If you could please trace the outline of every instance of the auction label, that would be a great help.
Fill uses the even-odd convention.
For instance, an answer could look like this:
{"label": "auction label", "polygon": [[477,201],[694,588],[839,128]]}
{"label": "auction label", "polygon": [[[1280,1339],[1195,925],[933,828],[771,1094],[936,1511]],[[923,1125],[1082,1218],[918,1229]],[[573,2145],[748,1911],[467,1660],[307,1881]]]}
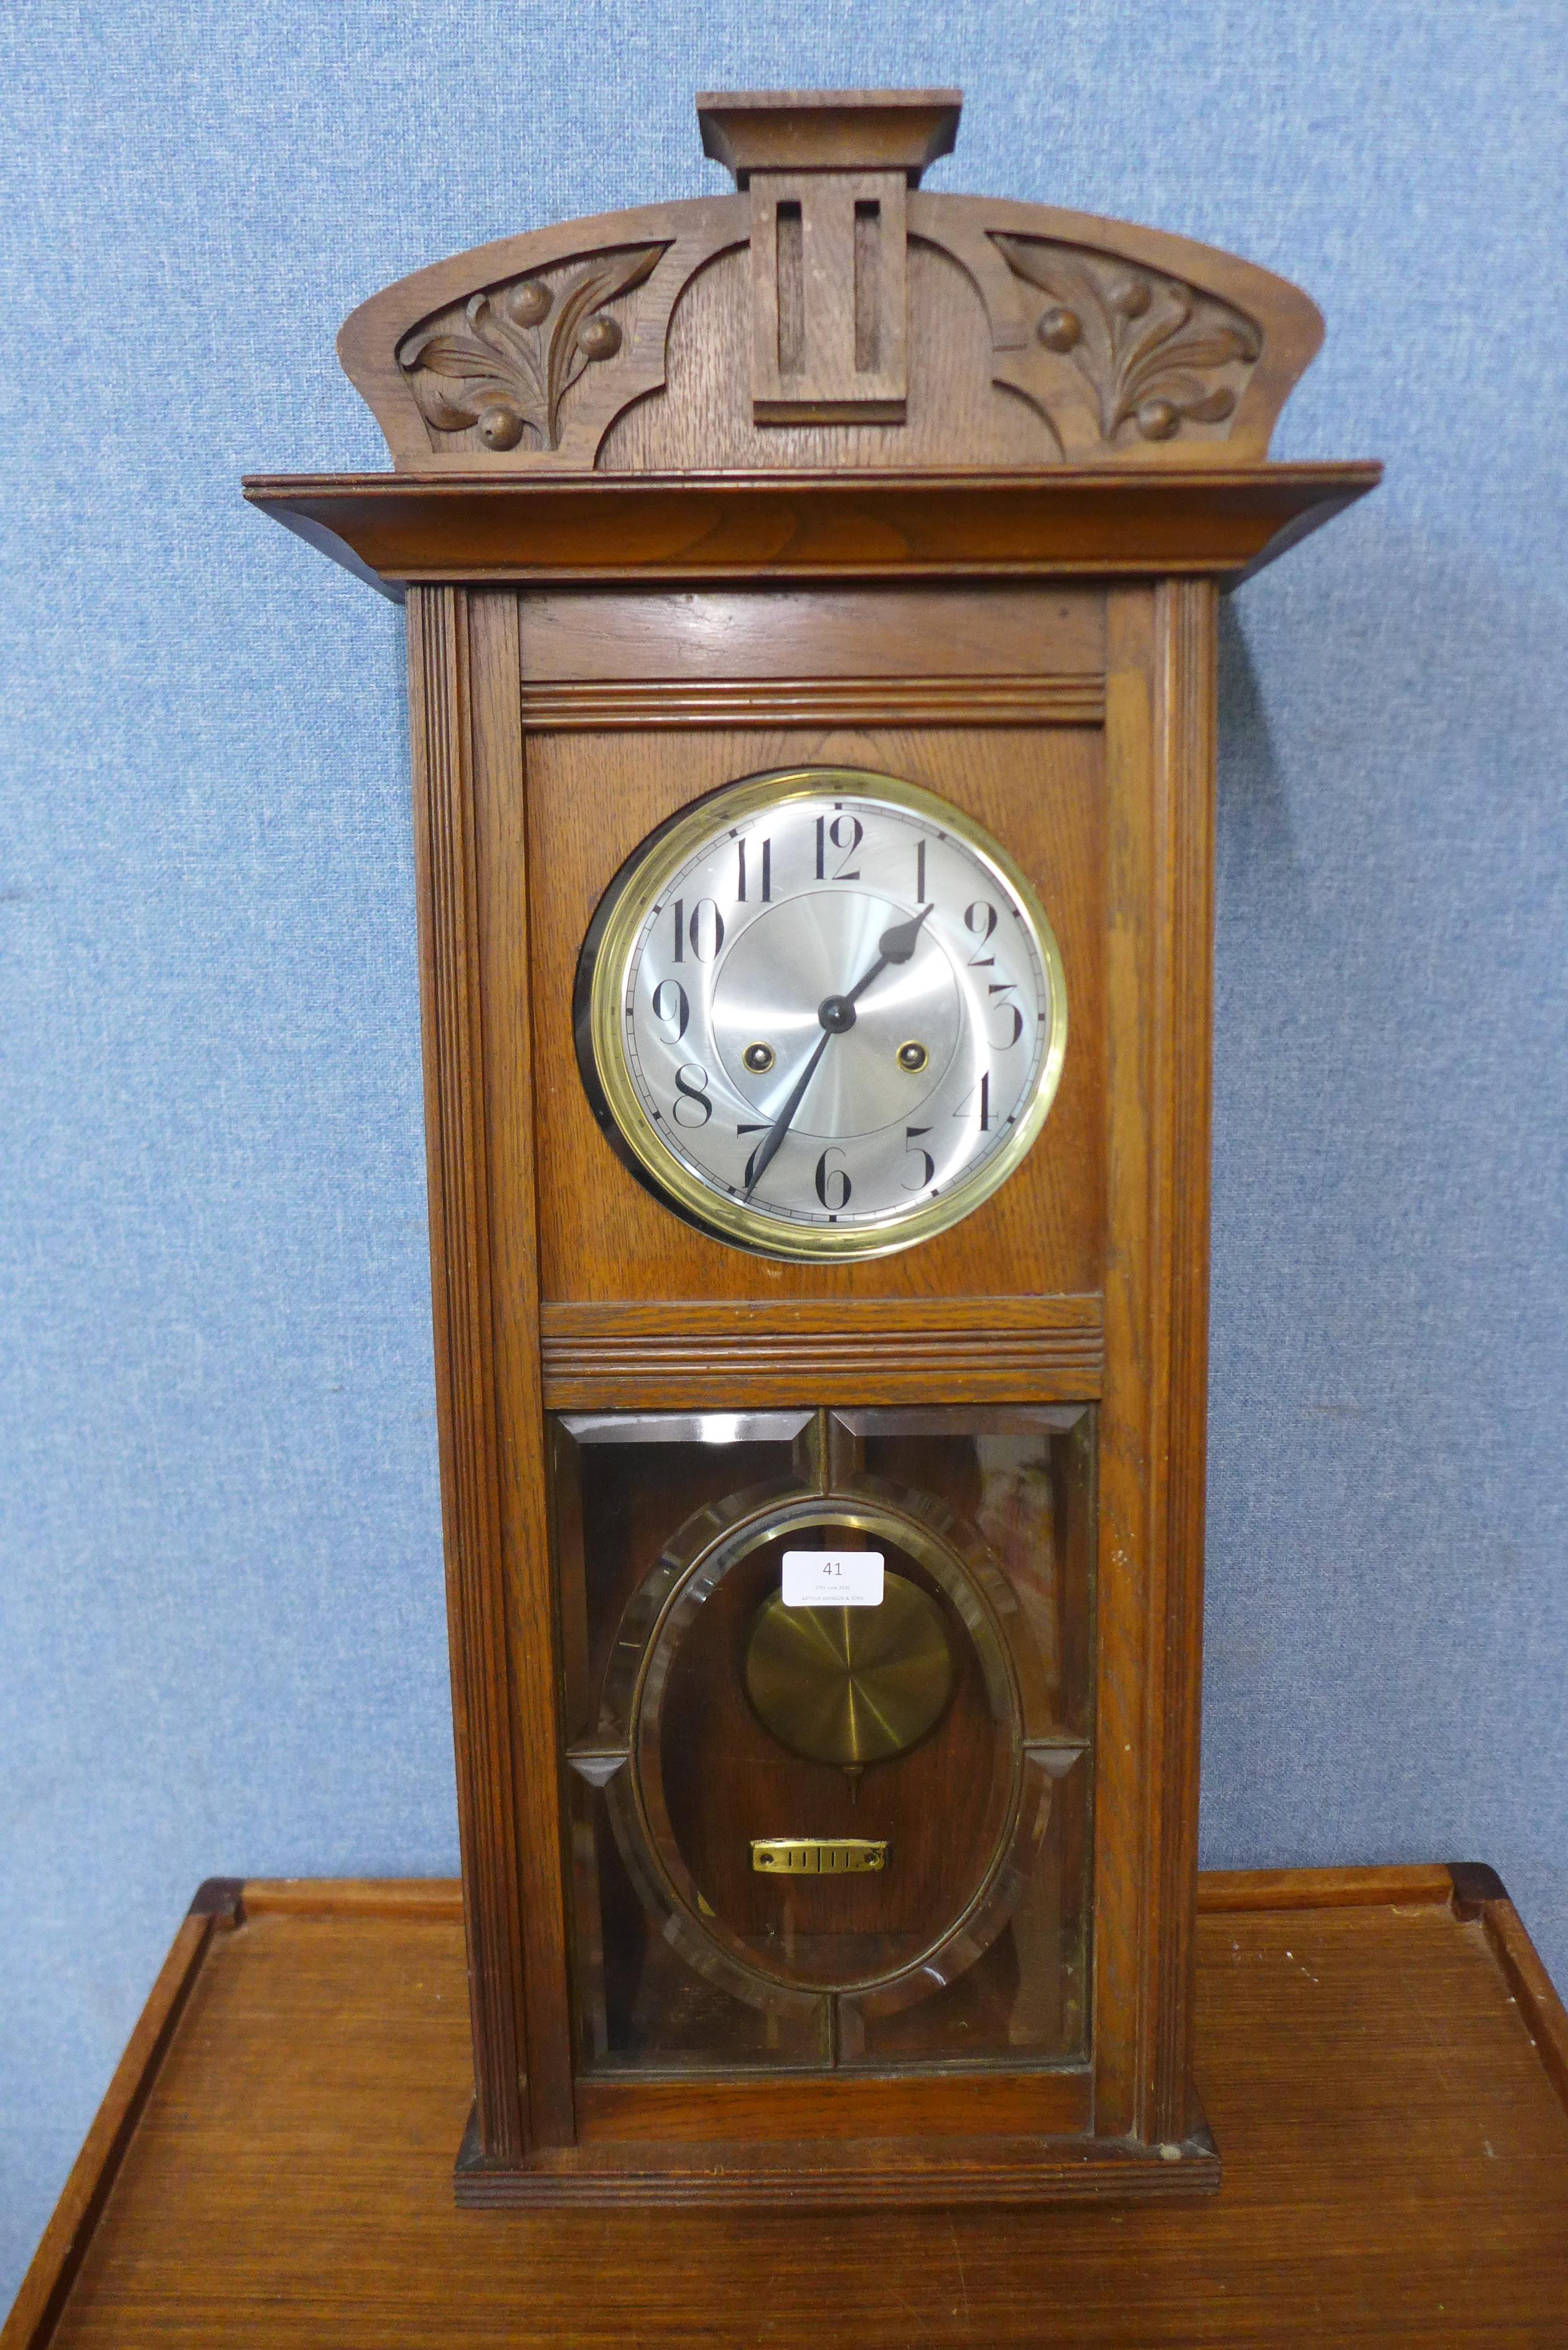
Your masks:
{"label": "auction label", "polygon": [[873,1607],[881,1605],[884,1594],[884,1555],[861,1551],[846,1553],[797,1550],[783,1554],[783,1597],[785,1607],[815,1607],[837,1606]]}

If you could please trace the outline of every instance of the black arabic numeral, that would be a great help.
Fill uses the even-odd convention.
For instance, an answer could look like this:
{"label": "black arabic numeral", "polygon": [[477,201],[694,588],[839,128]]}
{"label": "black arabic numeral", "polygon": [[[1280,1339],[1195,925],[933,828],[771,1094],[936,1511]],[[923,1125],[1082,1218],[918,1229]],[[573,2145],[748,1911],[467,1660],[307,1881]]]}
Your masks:
{"label": "black arabic numeral", "polygon": [[[1019,1005],[1010,1002],[991,1004],[989,1008],[1011,1015],[1011,1033],[1005,1040],[992,1039],[993,1049],[1008,1051],[1020,1041],[1023,1032],[1023,1019]],[[990,997],[1010,996],[1017,983],[992,983],[987,991]]]}
{"label": "black arabic numeral", "polygon": [[[676,1097],[672,1104],[672,1116],[677,1124],[689,1128],[700,1128],[707,1124],[711,1115],[711,1101],[708,1098],[709,1073],[700,1065],[686,1065],[676,1073]],[[682,1102],[691,1106],[682,1114]]]}
{"label": "black arabic numeral", "polygon": [[[977,1089],[979,1115],[979,1125],[981,1132],[989,1132],[994,1121],[991,1110],[989,1072],[981,1076]],[[975,1094],[967,1095],[952,1115],[958,1119],[969,1116],[969,1103],[975,1098]]]}
{"label": "black arabic numeral", "polygon": [[[839,814],[830,821],[820,815],[815,821],[817,879],[857,880],[861,878],[858,868],[852,872],[847,869],[847,860],[858,848],[864,837],[864,827],[857,816]],[[829,847],[840,854],[845,861],[830,877],[826,870]],[[848,837],[844,837],[847,826]]]}
{"label": "black arabic numeral", "polygon": [[[749,1192],[755,1180],[756,1161],[763,1146],[759,1144],[753,1148],[747,1159],[742,1182]],[[765,1133],[770,1130],[766,1121],[757,1123],[739,1124],[736,1129],[738,1137],[742,1137],[754,1133]]]}
{"label": "black arabic numeral", "polygon": [[[746,903],[748,895],[748,841],[744,837],[737,839],[737,902]],[[760,899],[763,903],[771,902],[771,837],[760,843]]]}
{"label": "black arabic numeral", "polygon": [[935,1169],[934,1156],[929,1149],[920,1146],[918,1139],[930,1133],[930,1127],[912,1126],[906,1127],[906,1158],[918,1158],[922,1163],[922,1170],[913,1184],[905,1180],[904,1189],[916,1192],[928,1187],[934,1181]]}
{"label": "black arabic numeral", "polygon": [[[651,997],[651,1008],[655,1017],[672,1030],[669,1041],[677,1043],[683,1037],[689,1022],[690,1005],[687,992],[680,982],[666,978],[654,987]],[[674,999],[673,1005],[667,1008],[667,1001],[672,992]]]}
{"label": "black arabic numeral", "polygon": [[969,906],[964,914],[965,927],[977,941],[977,951],[970,957],[970,967],[993,967],[994,956],[981,956],[978,948],[989,941],[995,931],[998,918],[995,907],[988,901],[977,900]]}
{"label": "black arabic numeral", "polygon": [[917,844],[916,856],[916,900],[919,905],[928,902],[927,890],[927,841],[922,837]]}
{"label": "black arabic numeral", "polygon": [[815,1171],[815,1188],[817,1196],[824,1208],[835,1214],[843,1210],[852,1195],[852,1184],[846,1170],[841,1166],[830,1168],[828,1163],[830,1157],[844,1155],[835,1146],[831,1146],[820,1156]]}
{"label": "black arabic numeral", "polygon": [[684,948],[685,937],[684,922],[685,917],[684,899],[676,899],[673,903],[674,942],[673,960],[678,965],[685,961]]}
{"label": "black arabic numeral", "polygon": [[722,949],[725,933],[725,927],[716,901],[711,898],[704,898],[695,904],[690,918],[687,933],[694,961],[701,962],[712,962]]}

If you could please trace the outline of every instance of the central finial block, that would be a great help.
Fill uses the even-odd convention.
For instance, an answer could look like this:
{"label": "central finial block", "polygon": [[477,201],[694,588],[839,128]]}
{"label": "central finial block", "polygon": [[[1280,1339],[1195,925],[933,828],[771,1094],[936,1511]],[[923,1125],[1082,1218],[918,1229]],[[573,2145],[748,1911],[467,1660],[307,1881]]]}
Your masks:
{"label": "central finial block", "polygon": [[909,186],[917,185],[928,165],[954,150],[962,94],[954,88],[916,90],[707,92],[695,99],[704,153],[730,168],[742,190],[755,172],[854,172],[899,171]]}
{"label": "central finial block", "polygon": [[705,153],[727,165],[752,199],[753,317],[753,413],[758,422],[902,422],[906,411],[908,319],[905,196],[929,164],[953,148],[961,99],[955,90],[709,93],[696,100]]}

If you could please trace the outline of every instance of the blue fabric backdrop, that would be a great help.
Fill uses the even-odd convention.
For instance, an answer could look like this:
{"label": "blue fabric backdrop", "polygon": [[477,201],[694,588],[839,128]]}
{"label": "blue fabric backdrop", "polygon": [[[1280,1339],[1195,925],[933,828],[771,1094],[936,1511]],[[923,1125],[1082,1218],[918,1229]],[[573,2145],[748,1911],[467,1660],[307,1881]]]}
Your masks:
{"label": "blue fabric backdrop", "polygon": [[931,182],[1085,206],[1229,245],[1304,284],[1328,313],[1327,348],[1284,418],[1276,455],[1386,457],[1386,486],[1227,608],[1219,918],[1213,1414],[1203,1847],[1210,1864],[1486,1856],[1501,1868],[1560,1977],[1568,1979],[1568,1603],[1563,1576],[1564,492],[1564,11],[1561,2],[1140,0],[581,4],[32,3],[2,31],[5,557],[0,1439],[4,1455],[0,1702],[0,2306],[16,2282],[194,1883],[206,1873],[451,1871],[456,1864],[432,1409],[400,615],[239,503],[241,472],[379,468],[385,454],[331,349],[338,321],[367,293],[427,261],[521,227],[723,183],[698,153],[694,87],[957,81],[969,94],[958,155]]}

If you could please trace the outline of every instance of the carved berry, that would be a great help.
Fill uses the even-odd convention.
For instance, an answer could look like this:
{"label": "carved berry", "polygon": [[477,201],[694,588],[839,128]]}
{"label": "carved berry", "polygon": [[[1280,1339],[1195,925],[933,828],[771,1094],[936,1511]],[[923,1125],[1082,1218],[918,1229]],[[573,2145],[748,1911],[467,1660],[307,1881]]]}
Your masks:
{"label": "carved berry", "polygon": [[1178,432],[1181,420],[1180,411],[1171,400],[1162,398],[1150,398],[1140,402],[1135,412],[1136,424],[1142,436],[1149,441],[1162,441],[1171,437]]}
{"label": "carved berry", "polygon": [[576,340],[578,348],[589,360],[604,360],[613,356],[620,347],[622,338],[620,326],[614,318],[599,316],[584,321],[577,330]]}
{"label": "carved berry", "polygon": [[1067,352],[1080,341],[1082,335],[1082,322],[1077,313],[1070,307],[1057,306],[1047,309],[1039,319],[1036,330],[1039,341],[1047,348],[1059,352]]}
{"label": "carved berry", "polygon": [[1149,308],[1152,298],[1148,286],[1141,279],[1131,279],[1120,287],[1113,296],[1113,307],[1124,317],[1130,319],[1140,317]]}
{"label": "carved berry", "polygon": [[487,447],[501,451],[509,450],[516,446],[521,439],[524,428],[523,420],[513,411],[503,405],[497,404],[485,410],[479,418],[478,428],[481,438]]}
{"label": "carved berry", "polygon": [[550,311],[552,297],[548,288],[536,281],[524,281],[511,289],[505,299],[505,308],[508,316],[514,324],[526,328],[539,325]]}

